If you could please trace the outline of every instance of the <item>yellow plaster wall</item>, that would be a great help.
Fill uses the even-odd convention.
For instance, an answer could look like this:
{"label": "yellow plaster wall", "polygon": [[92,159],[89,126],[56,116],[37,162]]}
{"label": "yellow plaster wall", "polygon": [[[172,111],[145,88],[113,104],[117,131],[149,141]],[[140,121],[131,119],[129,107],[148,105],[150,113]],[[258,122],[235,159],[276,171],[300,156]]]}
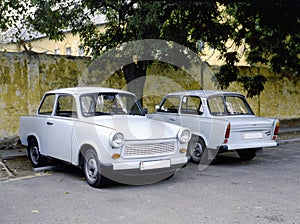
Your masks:
{"label": "yellow plaster wall", "polygon": [[[268,117],[274,117],[282,119],[300,118],[300,78],[294,77],[290,74],[282,78],[280,74],[276,74],[269,69],[261,67],[259,70],[255,69],[250,71],[249,68],[243,67],[239,69],[241,74],[247,74],[247,75],[260,73],[264,75],[267,80],[264,86],[264,90],[260,96],[256,96],[252,98],[247,98],[247,100],[256,115]],[[235,82],[229,85],[228,91],[236,91],[242,93],[246,95],[241,86]]]}
{"label": "yellow plaster wall", "polygon": [[[17,136],[19,132],[19,118],[23,115],[35,114],[41,98],[44,92],[51,89],[76,86],[88,67],[90,62],[89,58],[77,57],[68,57],[42,54],[22,53],[7,53],[0,53],[0,138],[13,137]],[[169,66],[155,63],[147,69],[147,75],[144,90],[144,107],[148,108],[150,112],[154,112],[154,106],[159,103],[162,97],[169,92],[185,90],[197,89],[201,88],[201,79],[204,89],[216,89],[217,87],[212,80],[214,74],[212,68],[205,65],[202,70],[202,79],[200,69],[196,67],[195,76],[190,76],[189,73],[180,69],[176,70]],[[255,97],[248,100],[255,113],[262,116],[275,117],[282,119],[295,118],[300,118],[300,82],[299,78],[284,78],[280,79],[274,74],[267,69],[261,68],[260,73],[264,74],[268,80],[260,97]],[[119,71],[112,75],[102,78],[97,76],[98,72],[93,70],[94,74],[88,77],[88,84],[121,89],[126,89],[126,82],[122,72]],[[237,83],[232,83],[228,90],[241,92],[245,94]],[[241,68],[241,72],[245,74],[249,71],[245,68]]]}
{"label": "yellow plaster wall", "polygon": [[77,86],[78,78],[86,67],[89,61],[88,59],[68,58],[59,56],[39,54],[11,53],[0,53],[0,127],[0,138],[10,137],[18,135],[19,129],[19,117],[23,115],[31,115],[35,114],[41,98],[44,92],[52,89],[66,87]]}

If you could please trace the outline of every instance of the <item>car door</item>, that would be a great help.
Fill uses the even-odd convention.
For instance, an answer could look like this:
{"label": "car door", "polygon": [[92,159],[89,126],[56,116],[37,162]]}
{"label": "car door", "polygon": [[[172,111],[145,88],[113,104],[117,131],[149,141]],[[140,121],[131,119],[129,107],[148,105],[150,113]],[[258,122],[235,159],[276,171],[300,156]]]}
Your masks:
{"label": "car door", "polygon": [[162,102],[157,110],[157,116],[153,119],[161,120],[165,122],[171,123],[174,124],[181,125],[181,120],[179,114],[178,115],[179,111],[181,98],[180,96],[167,96]]}
{"label": "car door", "polygon": [[49,147],[48,140],[50,132],[49,129],[49,122],[51,122],[52,118],[53,110],[55,103],[56,99],[56,95],[54,93],[52,94],[46,94],[43,98],[40,106],[38,110],[38,118],[34,125],[37,133],[40,153],[47,156],[49,151]]}
{"label": "car door", "polygon": [[228,121],[220,119],[213,119],[204,112],[207,112],[206,101],[197,96],[184,96],[182,99],[181,107],[180,109],[181,125],[187,127],[191,130],[192,134],[199,136],[205,141],[207,148],[213,149],[217,149],[223,142],[225,136],[226,130],[228,123]]}
{"label": "car door", "polygon": [[202,105],[201,98],[197,96],[185,96],[182,98],[182,102],[180,110],[181,121],[181,125],[189,128],[192,132],[193,133],[198,135],[202,132],[207,128],[207,124],[206,119],[203,118],[203,109]]}
{"label": "car door", "polygon": [[75,100],[73,96],[68,94],[64,94],[58,96],[55,107],[54,112],[52,117],[47,119],[47,127],[48,125],[47,132],[48,137],[47,140],[47,155],[51,157],[70,162],[72,155],[72,135],[74,123],[77,121],[76,104]]}

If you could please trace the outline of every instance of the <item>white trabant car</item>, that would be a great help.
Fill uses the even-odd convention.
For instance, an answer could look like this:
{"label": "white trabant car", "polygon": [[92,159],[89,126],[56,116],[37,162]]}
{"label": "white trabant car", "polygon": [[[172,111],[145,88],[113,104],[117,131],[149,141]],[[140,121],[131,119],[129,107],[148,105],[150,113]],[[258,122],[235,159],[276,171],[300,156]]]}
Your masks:
{"label": "white trabant car", "polygon": [[[242,160],[250,160],[256,156],[256,151],[264,147],[273,147],[278,145],[277,140],[279,125],[279,121],[275,119],[255,116],[244,96],[240,93],[211,90],[192,90],[167,94],[162,100],[160,104],[156,106],[157,112],[147,116],[151,118],[187,127],[192,131],[192,136],[188,146],[188,155],[192,161],[198,163],[206,149],[216,149],[218,154],[219,153],[235,150]],[[226,130],[219,140],[219,133],[223,127],[226,122]],[[215,142],[214,147],[210,147],[212,141]],[[223,122],[223,126],[219,124]],[[215,145],[219,142],[218,146]]]}
{"label": "white trabant car", "polygon": [[127,184],[144,184],[153,183],[170,177],[188,162],[186,155],[188,142],[191,136],[189,129],[166,123],[148,119],[137,102],[134,94],[124,91],[109,88],[91,87],[78,87],[53,90],[45,93],[35,116],[21,116],[20,121],[20,137],[22,144],[27,146],[29,158],[34,166],[40,166],[46,157],[58,159],[83,168],[87,183],[94,187],[104,187],[111,180]]}

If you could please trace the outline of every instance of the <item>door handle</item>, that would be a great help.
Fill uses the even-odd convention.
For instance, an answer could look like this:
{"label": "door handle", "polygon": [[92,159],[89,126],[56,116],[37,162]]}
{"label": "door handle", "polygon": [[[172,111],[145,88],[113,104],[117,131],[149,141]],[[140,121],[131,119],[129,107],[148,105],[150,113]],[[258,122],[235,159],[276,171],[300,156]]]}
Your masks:
{"label": "door handle", "polygon": [[47,122],[47,125],[53,125],[53,123],[51,122]]}
{"label": "door handle", "polygon": [[175,121],[175,119],[173,118],[169,118],[170,121]]}

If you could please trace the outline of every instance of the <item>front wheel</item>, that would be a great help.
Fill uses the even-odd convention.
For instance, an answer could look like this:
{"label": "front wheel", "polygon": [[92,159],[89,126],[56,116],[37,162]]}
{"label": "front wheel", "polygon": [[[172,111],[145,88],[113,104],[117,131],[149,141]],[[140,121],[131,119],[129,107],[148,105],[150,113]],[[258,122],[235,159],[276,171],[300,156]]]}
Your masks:
{"label": "front wheel", "polygon": [[256,149],[239,149],[241,150],[237,150],[237,153],[242,160],[244,161],[248,161],[253,159],[256,155]]}
{"label": "front wheel", "polygon": [[192,136],[192,137],[188,144],[188,155],[190,156],[190,160],[195,163],[199,163],[201,159],[204,154],[206,147],[204,141],[200,137],[196,136]]}
{"label": "front wheel", "polygon": [[39,147],[36,139],[35,138],[31,138],[28,143],[27,152],[28,150],[28,155],[33,166],[34,167],[38,167],[42,165],[43,165],[44,161],[44,157],[40,154]]}
{"label": "front wheel", "polygon": [[104,187],[108,184],[108,180],[106,177],[102,176],[100,168],[100,163],[98,159],[97,153],[92,149],[88,149],[84,155],[84,161],[83,168],[86,179],[86,180],[90,186],[97,188]]}

